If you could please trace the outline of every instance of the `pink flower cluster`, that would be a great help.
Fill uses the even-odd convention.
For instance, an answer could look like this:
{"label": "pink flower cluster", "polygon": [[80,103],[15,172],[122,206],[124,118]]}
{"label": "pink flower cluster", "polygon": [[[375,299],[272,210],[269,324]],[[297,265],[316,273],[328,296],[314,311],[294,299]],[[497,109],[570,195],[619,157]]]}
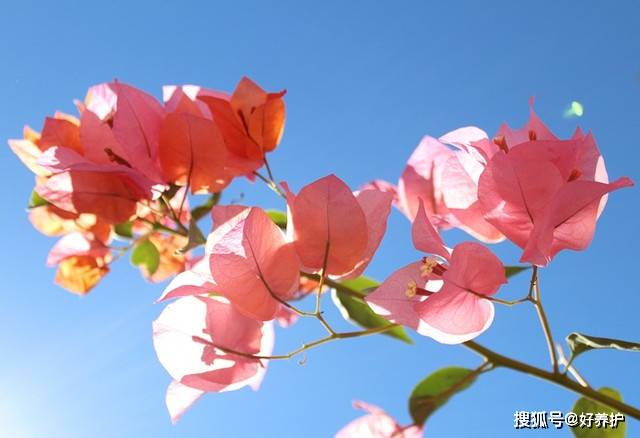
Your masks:
{"label": "pink flower cluster", "polygon": [[503,124],[491,140],[484,131],[476,127],[464,127],[446,134],[438,139],[426,135],[411,156],[396,187],[383,181],[375,181],[374,185],[396,193],[396,206],[412,220],[416,216],[420,199],[432,223],[439,229],[460,228],[481,241],[491,243],[507,238],[524,250],[520,261],[545,267],[557,253],[563,249],[584,250],[593,238],[596,221],[605,206],[607,193],[634,184],[629,178],[624,177],[610,183],[602,156],[591,133],[585,134],[579,129],[567,140],[558,139],[544,124],[531,108],[530,120],[521,129],[513,129]]}
{"label": "pink flower cluster", "polygon": [[385,232],[392,201],[391,194],[369,189],[354,193],[337,177],[330,175],[303,187],[297,195],[290,191],[286,183],[289,218],[286,232],[280,229],[262,208],[233,205],[212,207],[214,228],[207,238],[205,257],[192,268],[176,276],[165,290],[160,300],[180,298],[166,308],[154,324],[154,342],[159,359],[174,379],[167,392],[167,404],[174,422],[204,391],[219,392],[259,383],[267,363],[261,356],[268,356],[274,341],[270,321],[275,319],[286,325],[291,325],[291,313],[286,306],[286,302],[300,297],[300,273],[322,273],[336,279],[357,277],[365,269],[378,247]]}
{"label": "pink flower cluster", "polygon": [[[231,95],[194,86],[165,87],[164,104],[134,87],[118,82],[93,86],[79,107],[80,118],[59,113],[46,119],[41,134],[25,127],[24,139],[10,141],[11,148],[36,175],[35,204],[30,211],[31,222],[45,234],[63,236],[50,252],[47,263],[58,268],[55,281],[75,293],[86,294],[107,272],[114,257],[114,230],[128,224],[133,245],[142,242],[155,248],[157,263],[141,264],[141,270],[151,281],[161,281],[176,274],[159,299],[172,301],[153,324],[154,345],[159,359],[172,378],[165,400],[174,423],[203,393],[228,391],[247,386],[259,387],[274,345],[273,321],[289,327],[296,320],[290,304],[314,288],[316,275],[336,281],[362,276],[383,239],[393,203],[412,221],[413,244],[425,256],[392,273],[378,288],[363,299],[374,313],[444,344],[457,344],[474,338],[489,328],[495,315],[492,297],[506,281],[504,264],[485,246],[477,242],[463,242],[450,249],[444,243],[438,230],[457,227],[486,244],[508,239],[523,249],[520,262],[545,267],[563,249],[584,250],[591,241],[609,192],[634,184],[628,177],[609,182],[603,159],[592,135],[578,130],[571,139],[559,140],[532,111],[529,122],[519,130],[503,125],[492,139],[477,127],[460,128],[439,138],[425,137],[412,154],[396,186],[378,180],[355,192],[332,174],[304,186],[296,195],[286,183],[268,182],[287,199],[287,228],[283,231],[262,208],[237,205],[216,205],[210,210],[213,226],[206,240],[204,257],[198,258],[189,253],[194,221],[188,206],[187,194],[219,193],[237,176],[252,177],[265,162],[265,154],[274,150],[282,137],[285,119],[284,92],[268,93],[244,77]],[[341,429],[337,437],[421,437],[420,425],[401,426],[379,408],[358,403],[369,414]]]}
{"label": "pink flower cluster", "polygon": [[[283,133],[285,118],[284,93],[267,93],[249,79],[242,78],[232,95],[195,86],[164,87],[164,104],[143,91],[120,82],[99,84],[90,88],[83,102],[76,102],[80,117],[59,113],[46,118],[41,134],[25,126],[23,139],[9,140],[10,148],[36,176],[35,195],[40,201],[29,210],[30,221],[44,234],[54,236],[76,233],[83,235],[61,241],[48,261],[58,266],[55,282],[77,294],[88,293],[108,271],[113,255],[109,249],[115,225],[133,222],[131,228],[139,235],[146,235],[161,255],[158,273],[143,272],[151,281],[159,281],[183,270],[190,257],[176,254],[176,250],[186,246],[186,239],[150,233],[149,222],[171,223],[166,207],[180,209],[180,219],[189,220],[184,214],[186,193],[218,193],[237,176],[246,175],[253,179],[252,172],[263,165],[265,154],[275,149]],[[172,187],[183,187],[178,197]],[[171,197],[169,205],[159,199]]]}

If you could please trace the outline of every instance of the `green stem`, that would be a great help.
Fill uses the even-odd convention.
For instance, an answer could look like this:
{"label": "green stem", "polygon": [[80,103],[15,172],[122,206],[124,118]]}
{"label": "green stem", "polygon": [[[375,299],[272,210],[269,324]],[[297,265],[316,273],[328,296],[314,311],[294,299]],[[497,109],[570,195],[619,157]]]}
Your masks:
{"label": "green stem", "polygon": [[259,355],[251,354],[228,348],[217,345],[200,339],[201,342],[203,342],[230,354],[234,354],[252,359],[261,360],[284,360],[289,359],[304,352],[320,345],[340,339],[347,339],[368,336],[382,333],[398,326],[395,324],[390,324],[385,326],[364,330],[338,333],[334,332],[324,337],[308,343],[306,343],[297,349],[285,354],[277,355]]}
{"label": "green stem", "polygon": [[535,291],[535,293],[532,301],[536,309],[545,337],[554,374],[558,374],[559,371],[557,354],[554,345],[555,345],[548,320],[541,300],[538,276],[538,266],[533,266],[531,281],[531,286]]}
{"label": "green stem", "polygon": [[180,220],[179,217],[176,213],[172,206],[171,207],[170,200],[164,195],[162,195],[161,199],[162,199],[169,212],[172,219],[176,224],[181,232],[183,232],[186,237],[188,234],[188,230]]}
{"label": "green stem", "polygon": [[636,408],[616,399],[599,392],[592,388],[583,386],[579,383],[562,374],[548,371],[519,361],[505,356],[495,352],[473,341],[468,341],[463,344],[468,348],[479,354],[492,363],[497,367],[502,367],[511,369],[526,374],[533,376],[568,389],[593,401],[603,404],[624,414],[634,418],[640,420],[640,409]]}
{"label": "green stem", "polygon": [[286,195],[274,181],[264,176],[258,172],[254,170],[253,174],[261,180],[273,191],[279,196],[286,199]]}
{"label": "green stem", "polygon": [[330,325],[323,316],[321,306],[322,290],[327,279],[326,276],[326,271],[328,263],[329,249],[330,247],[329,240],[327,240],[323,261],[323,265],[320,272],[318,286],[316,296],[315,316],[321,324],[330,335],[335,335],[336,333]]}
{"label": "green stem", "polygon": [[160,230],[177,236],[188,237],[188,230],[186,231],[176,230],[166,226],[160,223],[151,221],[145,218],[139,217],[139,220],[152,226],[156,230]]}

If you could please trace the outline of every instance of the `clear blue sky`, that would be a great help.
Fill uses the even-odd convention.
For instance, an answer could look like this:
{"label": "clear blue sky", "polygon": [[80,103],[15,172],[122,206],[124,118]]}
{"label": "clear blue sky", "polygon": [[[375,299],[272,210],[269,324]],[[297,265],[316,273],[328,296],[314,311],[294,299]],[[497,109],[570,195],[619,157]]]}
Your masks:
{"label": "clear blue sky", "polygon": [[[277,176],[296,187],[333,171],[355,187],[375,177],[395,181],[413,149],[423,134],[439,135],[462,125],[477,124],[492,134],[502,120],[519,126],[528,116],[527,98],[535,94],[537,111],[558,134],[569,135],[577,121],[562,119],[563,108],[576,98],[585,105],[581,126],[593,129],[612,176],[627,175],[640,182],[637,127],[640,119],[640,2],[537,1],[533,2],[338,2],[235,2],[234,7],[205,2],[4,2],[0,8],[0,115],[0,139],[19,136],[24,122],[40,129],[42,118],[58,109],[73,111],[72,98],[82,98],[88,85],[117,77],[160,96],[161,84],[190,82],[229,91],[243,74],[249,75],[269,89],[287,88],[288,118],[284,141],[270,158]],[[357,415],[349,403],[358,398],[382,406],[406,423],[406,399],[416,381],[445,365],[476,366],[480,359],[460,347],[446,347],[416,336],[414,347],[381,337],[329,345],[309,353],[304,367],[295,361],[272,363],[262,389],[206,396],[175,427],[170,425],[163,401],[169,378],[154,356],[151,340],[151,322],[162,309],[153,303],[163,286],[148,284],[124,261],[85,299],[70,295],[52,284],[53,271],[43,265],[53,240],[38,234],[27,221],[25,207],[34,179],[6,147],[0,149],[4,181],[0,186],[4,205],[0,221],[3,249],[0,253],[2,304],[0,308],[0,435],[15,438],[192,437],[328,437]],[[640,302],[637,274],[639,189],[629,189],[613,193],[589,251],[562,254],[541,274],[543,292],[556,338],[576,329],[595,335],[640,339],[637,315]],[[563,390],[507,370],[488,374],[429,420],[425,436],[465,438],[526,435],[511,428],[514,410],[568,410],[577,397]],[[547,363],[545,346],[532,308],[498,309],[494,325],[479,341],[542,366]],[[605,350],[585,355],[577,363],[592,385],[618,387],[632,404],[640,405],[639,355]],[[379,279],[416,257],[406,219],[394,211],[388,234],[368,273]],[[244,191],[246,203],[283,208],[265,187],[238,182],[224,196],[227,201]],[[277,333],[277,349],[283,352],[320,333],[311,322]],[[518,278],[502,291],[504,297],[524,294],[526,278]],[[517,251],[507,243],[496,248],[507,264],[517,261]],[[449,245],[466,237],[455,231],[444,234]],[[629,424],[629,436],[640,436],[640,424]],[[567,430],[539,435],[571,436]]]}

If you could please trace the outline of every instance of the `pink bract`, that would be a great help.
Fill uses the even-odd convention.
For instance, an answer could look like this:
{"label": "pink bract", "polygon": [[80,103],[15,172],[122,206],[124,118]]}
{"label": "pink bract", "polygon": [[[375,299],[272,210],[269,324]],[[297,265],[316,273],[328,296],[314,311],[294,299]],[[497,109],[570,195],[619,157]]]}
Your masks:
{"label": "pink bract", "polygon": [[262,369],[266,366],[266,362],[230,352],[230,350],[247,355],[270,355],[273,345],[273,331],[271,323],[265,323],[243,316],[224,298],[184,297],[168,305],[153,324],[154,347],[160,361],[174,381],[169,387],[167,394],[167,404],[171,417],[174,422],[205,392],[221,392],[235,390],[248,385],[256,385],[263,375]]}
{"label": "pink bract", "polygon": [[452,251],[445,246],[434,228],[429,221],[421,204],[413,226],[414,245],[419,249],[438,257],[426,257],[421,261],[410,264],[396,271],[373,292],[366,297],[366,301],[375,312],[393,322],[411,327],[420,334],[431,337],[440,343],[451,344],[461,343],[474,338],[486,330],[492,324],[494,313],[493,303],[484,297],[495,294],[506,281],[504,266],[486,247],[474,242],[466,242],[456,245]]}
{"label": "pink bract", "polygon": [[329,175],[303,187],[297,195],[293,194],[285,183],[289,211],[288,236],[294,243],[304,270],[308,272],[318,272],[326,265],[325,274],[342,278],[360,275],[369,263],[378,247],[386,230],[387,220],[394,194],[374,189],[366,189],[354,194],[344,182],[334,175]]}
{"label": "pink bract", "polygon": [[285,301],[292,298],[296,295],[299,282],[300,263],[293,244],[286,241],[284,234],[273,222],[265,212],[258,208],[246,208],[217,227],[208,238],[206,249],[210,265],[211,275],[216,285],[216,291],[229,299],[245,315],[261,320],[272,320],[280,308],[279,300]]}
{"label": "pink bract", "polygon": [[520,261],[545,267],[557,253],[563,249],[584,250],[593,238],[597,219],[604,207],[608,193],[617,189],[632,186],[634,182],[625,177],[609,183],[603,159],[591,133],[585,135],[579,130],[570,140],[558,140],[532,112],[531,119],[525,128],[513,130],[505,126],[501,128],[502,135],[498,141],[507,149],[493,154],[479,180],[478,198],[486,219],[512,241],[524,250]]}
{"label": "pink bract", "polygon": [[359,401],[353,403],[354,408],[365,411],[367,414],[359,418],[354,420],[340,430],[335,436],[335,438],[421,438],[423,435],[423,430],[421,426],[411,425],[404,427],[398,424],[396,420],[379,407]]}

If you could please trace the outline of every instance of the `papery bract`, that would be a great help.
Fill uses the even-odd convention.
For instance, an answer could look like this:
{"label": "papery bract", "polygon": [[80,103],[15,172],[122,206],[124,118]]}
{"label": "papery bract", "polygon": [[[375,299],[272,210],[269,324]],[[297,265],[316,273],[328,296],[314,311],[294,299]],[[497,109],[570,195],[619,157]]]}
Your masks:
{"label": "papery bract", "polygon": [[109,271],[108,264],[111,258],[111,250],[103,243],[89,235],[78,232],[73,232],[60,239],[54,246],[50,252],[47,261],[48,266],[58,266],[54,282],[73,293],[83,295],[89,292]]}
{"label": "papery bract", "polygon": [[161,104],[153,97],[131,86],[118,82],[108,84],[117,96],[117,108],[113,117],[113,136],[123,147],[127,154],[122,158],[148,178],[157,183],[164,182],[158,161],[158,154],[160,130],[161,124],[165,114]]}
{"label": "papery bract", "polygon": [[[233,390],[256,383],[256,379],[261,379],[263,375],[261,369],[266,366],[266,361],[251,358],[244,355],[269,355],[273,347],[273,331],[271,323],[263,323],[243,316],[224,298],[184,297],[168,305],[153,324],[154,345],[158,358],[174,381],[169,387],[167,395],[167,404],[173,422],[177,421],[184,412],[204,392],[221,392]],[[230,350],[243,354],[231,353]]]}
{"label": "papery bract", "polygon": [[160,160],[165,174],[169,181],[178,185],[190,187],[192,193],[218,192],[230,182],[225,172],[226,152],[223,138],[214,122],[203,117],[183,112],[170,114],[164,119],[160,133]]}
{"label": "papery bract", "polygon": [[223,94],[202,96],[198,98],[207,104],[216,122],[222,131],[229,149],[235,154],[245,158],[262,160],[265,153],[274,150],[282,137],[285,119],[284,91],[277,93],[268,93],[248,78],[243,77],[230,97]]}
{"label": "papery bract", "polygon": [[[504,238],[501,233],[486,221],[478,205],[477,196],[477,181],[483,169],[483,158],[470,144],[483,138],[484,132],[475,127],[466,127],[449,133],[438,139],[426,135],[411,156],[400,178],[397,189],[397,204],[401,211],[412,221],[415,216],[421,199],[430,221],[439,228],[445,229],[455,227],[462,229],[480,240],[487,242],[497,242]],[[448,148],[444,143],[453,145],[455,149]]]}
{"label": "papery bract", "polygon": [[105,120],[110,118],[116,110],[117,102],[117,95],[108,84],[103,83],[97,85],[91,86],[87,92],[83,104],[83,108],[93,113],[101,120]]}
{"label": "papery bract", "polygon": [[[294,297],[297,291],[300,266],[293,244],[286,241],[283,233],[262,209],[255,208],[247,208],[220,225],[212,232],[207,241],[206,252],[210,262],[211,275],[216,284],[216,291],[225,296],[244,314],[260,320],[268,320],[273,319],[280,306],[278,300],[287,300]],[[226,207],[213,207],[217,211]]]}
{"label": "papery bract", "polygon": [[107,222],[114,223],[125,221],[133,214],[137,202],[155,196],[151,189],[163,182],[157,162],[157,140],[160,121],[164,115],[162,108],[152,97],[124,84],[114,83],[92,87],[85,103],[80,105],[81,119],[61,113],[46,119],[40,136],[25,128],[25,140],[10,140],[10,146],[33,172],[41,177],[36,190],[46,200],[60,209],[73,214],[90,213]]}
{"label": "papery bract", "polygon": [[92,256],[80,256],[71,256],[66,258],[59,263],[54,282],[68,291],[81,295],[84,295],[91,291],[97,284],[109,271],[109,267],[99,260],[93,257]]}
{"label": "papery bract", "polygon": [[104,243],[108,243],[111,237],[112,229],[111,225],[101,220],[96,216],[92,214],[80,214],[68,212],[57,207],[51,204],[47,204],[42,206],[29,209],[29,220],[35,228],[43,234],[49,236],[57,236],[70,233],[76,231],[87,233],[91,233],[95,238]]}
{"label": "papery bract", "polygon": [[166,85],[163,89],[166,111],[170,112],[187,113],[192,115],[205,118],[212,121],[221,135],[225,150],[224,165],[225,179],[230,180],[234,177],[244,175],[252,179],[252,172],[264,165],[264,154],[250,153],[246,151],[254,151],[256,147],[255,143],[249,136],[238,117],[233,114],[230,101],[231,97],[225,93],[192,85],[186,85],[179,87]]}
{"label": "papery bract", "polygon": [[504,128],[504,142],[524,141],[518,144],[508,143],[508,153],[497,152],[488,163],[479,180],[478,197],[487,220],[524,250],[521,261],[545,267],[561,249],[581,250],[586,248],[593,238],[596,221],[604,206],[605,195],[614,190],[633,185],[632,181],[626,177],[609,184],[603,160],[591,134],[584,135],[579,131],[569,140],[544,139],[552,136],[548,130],[540,128],[541,123],[536,117],[529,125],[538,126],[541,132],[530,129],[525,141],[523,133]]}
{"label": "papery bract", "polygon": [[44,125],[38,145],[43,151],[53,146],[64,147],[75,151],[80,154],[83,154],[83,148],[80,139],[79,121],[73,122],[65,118],[58,118],[46,117]]}
{"label": "papery bract", "polygon": [[79,128],[76,122],[70,120],[68,116],[58,112],[54,117],[46,117],[42,133],[37,133],[26,125],[23,130],[24,139],[10,139],[8,142],[11,149],[34,174],[40,177],[44,177],[50,175],[51,171],[38,164],[38,160],[45,151],[52,146],[66,147],[82,154],[83,148],[80,143]]}
{"label": "papery bract", "polygon": [[[444,163],[453,155],[452,151],[433,137],[425,136],[410,157],[397,185],[399,208],[410,220],[414,219],[417,213],[420,199],[422,199],[429,217],[437,215],[445,219],[448,212],[443,200],[441,189],[441,173],[444,168]],[[442,226],[447,227],[446,223]]]}
{"label": "papery bract", "polygon": [[422,438],[423,434],[422,428],[416,425],[402,426],[398,424],[396,420],[379,407],[365,403],[357,400],[354,404],[354,408],[365,411],[367,414],[351,422],[339,431],[334,438]]}
{"label": "papery bract", "polygon": [[506,282],[504,266],[486,247],[474,242],[464,242],[455,246],[452,251],[445,247],[439,236],[427,218],[424,208],[420,205],[413,227],[413,237],[416,248],[438,256],[440,258],[426,257],[420,262],[410,264],[396,271],[365,299],[375,312],[391,321],[411,327],[422,335],[429,336],[441,343],[452,344],[464,342],[477,336],[486,330],[492,323],[494,312],[493,303],[485,298],[496,293],[500,286]]}
{"label": "papery bract", "polygon": [[169,284],[164,290],[158,301],[162,301],[175,298],[187,296],[207,296],[216,292],[216,286],[210,272],[209,262],[207,258],[202,258],[189,269],[178,274]]}
{"label": "papery bract", "polygon": [[384,234],[393,194],[377,190],[363,190],[354,195],[346,184],[334,175],[330,175],[303,187],[296,196],[286,186],[289,211],[289,233],[305,270],[316,272],[325,267],[325,274],[341,277],[358,275],[364,270],[376,251]]}
{"label": "papery bract", "polygon": [[282,98],[286,92],[270,93],[266,92],[248,77],[243,77],[232,94],[230,101],[234,113],[238,115],[249,135],[261,148],[263,152],[269,152],[275,149],[281,139],[284,130],[285,116],[285,106]]}
{"label": "papery bract", "polygon": [[110,223],[119,223],[127,221],[135,212],[137,202],[142,199],[148,199],[149,194],[125,174],[117,172],[107,172],[77,171],[71,170],[55,174],[47,179],[44,185],[36,187],[36,190],[41,197],[64,210],[75,213],[91,213]]}

